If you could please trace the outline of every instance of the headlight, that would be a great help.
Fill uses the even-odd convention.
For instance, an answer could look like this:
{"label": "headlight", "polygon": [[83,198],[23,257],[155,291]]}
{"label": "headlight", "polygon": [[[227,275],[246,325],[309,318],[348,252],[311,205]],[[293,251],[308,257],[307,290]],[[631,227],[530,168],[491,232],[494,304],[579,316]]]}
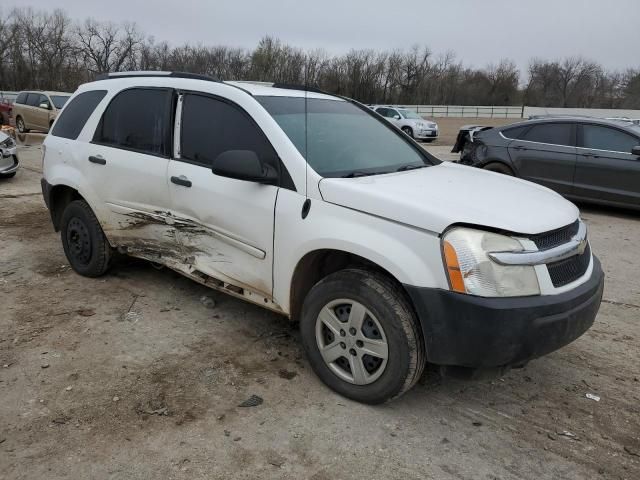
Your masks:
{"label": "headlight", "polygon": [[534,266],[506,266],[500,265],[491,260],[487,254],[491,252],[520,251],[524,249],[517,239],[507,236],[468,228],[456,227],[446,233],[442,240],[443,255],[451,289],[453,291],[486,297],[503,297],[537,295],[541,294]]}
{"label": "headlight", "polygon": [[5,141],[0,142],[0,147],[7,148],[11,148],[15,146],[15,144],[14,140],[10,137],[9,137],[4,140]]}

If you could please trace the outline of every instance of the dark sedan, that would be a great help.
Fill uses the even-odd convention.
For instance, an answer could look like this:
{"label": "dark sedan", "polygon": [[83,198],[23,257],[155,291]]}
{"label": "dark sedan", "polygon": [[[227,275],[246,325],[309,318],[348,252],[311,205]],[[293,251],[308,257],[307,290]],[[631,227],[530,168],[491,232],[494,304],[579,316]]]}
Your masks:
{"label": "dark sedan", "polygon": [[559,117],[531,120],[502,127],[481,130],[477,128],[470,136],[470,142],[462,151],[460,163],[515,176],[544,185],[571,199],[640,209],[640,127],[631,122],[580,117]]}

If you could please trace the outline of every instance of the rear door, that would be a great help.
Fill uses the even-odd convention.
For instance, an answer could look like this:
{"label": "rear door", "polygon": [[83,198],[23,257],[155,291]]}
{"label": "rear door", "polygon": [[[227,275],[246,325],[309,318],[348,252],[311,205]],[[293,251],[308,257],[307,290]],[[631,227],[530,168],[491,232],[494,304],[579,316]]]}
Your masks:
{"label": "rear door", "polygon": [[278,187],[218,176],[211,171],[211,163],[220,153],[231,150],[252,150],[263,160],[279,170],[279,158],[263,132],[251,117],[239,106],[223,98],[197,93],[185,93],[179,102],[180,129],[181,135],[178,155],[169,164],[169,185],[178,236],[185,250],[191,256],[193,267],[200,272],[243,289],[244,294],[257,294],[266,301],[272,297],[273,225]]}
{"label": "rear door", "polygon": [[541,184],[562,194],[569,195],[572,191],[576,160],[575,133],[575,124],[568,122],[546,122],[532,125],[509,144],[508,151],[519,177]]}
{"label": "rear door", "polygon": [[31,129],[37,129],[38,127],[37,119],[38,115],[38,106],[40,98],[40,93],[31,92],[27,94],[26,103],[24,106],[23,115],[22,115],[26,128]]}
{"label": "rear door", "polygon": [[635,206],[640,206],[640,159],[630,153],[633,147],[640,145],[640,138],[630,133],[614,127],[588,123],[579,125],[578,138],[579,143],[574,195],[577,197]]}
{"label": "rear door", "polygon": [[172,148],[174,90],[163,88],[132,88],[117,93],[108,104],[98,124],[91,143],[84,144],[84,154],[80,160],[84,174],[96,197],[100,199],[108,215],[103,221],[103,227],[110,241],[116,245],[128,247],[130,253],[164,263],[183,262],[182,254],[177,251],[171,216],[169,212],[170,202],[166,175]]}

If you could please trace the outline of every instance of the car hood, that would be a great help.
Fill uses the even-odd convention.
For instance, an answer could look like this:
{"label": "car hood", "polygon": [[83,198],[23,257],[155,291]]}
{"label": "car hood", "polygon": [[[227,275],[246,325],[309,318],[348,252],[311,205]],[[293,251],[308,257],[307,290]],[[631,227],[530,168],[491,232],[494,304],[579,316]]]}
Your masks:
{"label": "car hood", "polygon": [[579,214],[577,207],[549,189],[523,180],[496,173],[445,162],[436,166],[403,172],[349,179],[337,178],[323,178],[318,186],[325,201],[430,231],[440,233],[453,224],[465,224],[490,227],[511,232],[531,235],[563,227],[575,221]]}

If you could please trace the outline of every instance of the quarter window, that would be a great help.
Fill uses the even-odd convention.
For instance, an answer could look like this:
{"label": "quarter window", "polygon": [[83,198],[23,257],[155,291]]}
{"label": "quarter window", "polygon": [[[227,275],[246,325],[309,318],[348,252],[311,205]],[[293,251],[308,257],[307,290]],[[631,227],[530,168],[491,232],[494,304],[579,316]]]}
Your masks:
{"label": "quarter window", "polygon": [[532,126],[520,139],[534,142],[568,146],[573,146],[572,135],[572,125],[568,123],[545,123]]}
{"label": "quarter window", "polygon": [[119,93],[110,103],[104,113],[95,133],[93,141],[97,143],[124,149],[137,151],[154,155],[169,156],[171,151],[172,113],[173,92],[170,90],[150,88],[134,88]]}
{"label": "quarter window", "polygon": [[586,124],[582,126],[582,145],[584,148],[613,151],[618,152],[630,153],[633,147],[638,146],[640,142],[636,137],[616,129],[602,126]]}
{"label": "quarter window", "polygon": [[276,153],[262,132],[244,112],[229,103],[209,97],[193,94],[186,94],[183,103],[181,127],[181,157],[199,164],[210,167],[214,159],[223,152],[231,150],[250,150],[255,152],[262,161],[277,168],[279,160]]}
{"label": "quarter window", "polygon": [[81,131],[89,117],[93,112],[98,104],[108,92],[104,90],[95,90],[82,93],[76,96],[67,106],[63,111],[57,120],[51,133],[52,135],[69,139],[77,139]]}
{"label": "quarter window", "polygon": [[512,139],[517,139],[530,127],[527,125],[522,125],[524,126],[513,127],[502,130],[502,134],[507,138]]}

